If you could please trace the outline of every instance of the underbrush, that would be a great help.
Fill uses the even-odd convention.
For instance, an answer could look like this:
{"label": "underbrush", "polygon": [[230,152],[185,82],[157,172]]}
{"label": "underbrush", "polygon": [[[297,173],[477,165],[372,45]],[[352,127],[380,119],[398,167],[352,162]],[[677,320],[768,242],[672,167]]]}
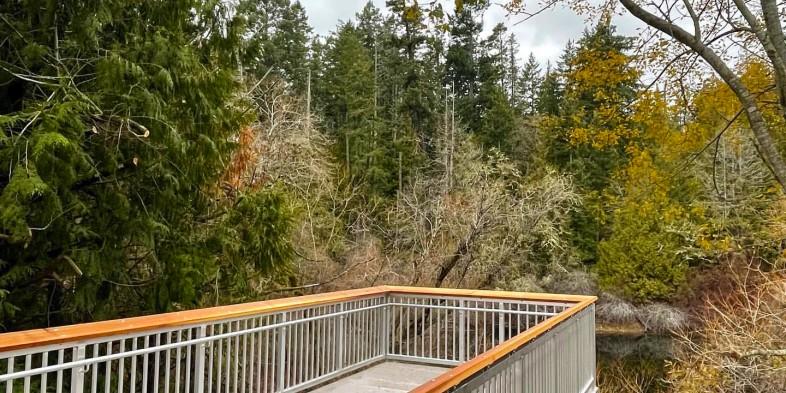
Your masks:
{"label": "underbrush", "polygon": [[696,331],[684,330],[679,335],[679,349],[674,366],[668,377],[674,392],[686,393],[701,392],[716,393],[781,392],[786,391],[786,271],[764,271],[749,265],[746,269],[730,269],[734,289],[723,297],[705,303],[705,313],[700,316],[700,328]]}

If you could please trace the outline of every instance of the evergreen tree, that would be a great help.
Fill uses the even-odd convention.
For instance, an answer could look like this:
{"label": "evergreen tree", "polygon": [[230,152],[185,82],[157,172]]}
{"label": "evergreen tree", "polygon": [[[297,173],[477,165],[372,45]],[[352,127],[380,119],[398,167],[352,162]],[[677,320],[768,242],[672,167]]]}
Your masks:
{"label": "evergreen tree", "polygon": [[453,84],[457,95],[463,98],[461,114],[471,110],[471,103],[477,90],[478,69],[477,56],[478,37],[482,31],[482,22],[477,14],[483,11],[486,7],[466,6],[451,17],[450,42],[446,57],[446,81]]}
{"label": "evergreen tree", "polygon": [[551,64],[547,62],[547,67],[542,81],[537,93],[537,99],[536,103],[537,113],[544,115],[558,116],[564,93],[557,74],[551,68]]}
{"label": "evergreen tree", "polygon": [[559,117],[552,118],[548,132],[549,158],[553,163],[574,176],[576,182],[585,194],[585,202],[581,210],[574,213],[572,223],[572,240],[582,260],[586,262],[597,262],[597,244],[609,234],[604,224],[607,212],[603,192],[610,184],[613,173],[627,161],[626,148],[635,138],[634,127],[627,109],[634,100],[638,86],[638,74],[625,52],[630,48],[631,39],[615,34],[613,26],[601,23],[593,31],[586,31],[575,47],[571,42],[561,57],[559,74],[552,80],[551,73],[547,75],[541,97],[541,111],[552,114],[556,111]]}
{"label": "evergreen tree", "polygon": [[0,34],[5,37],[0,45],[0,86],[14,86],[0,91],[0,102],[6,103],[0,116],[0,206],[0,317],[5,327],[22,328],[164,311],[198,304],[208,285],[224,282],[246,266],[264,271],[289,259],[288,233],[289,221],[283,195],[265,191],[240,197],[236,203],[225,204],[213,197],[216,183],[235,145],[231,142],[247,119],[244,102],[237,99],[236,58],[240,38],[237,20],[229,19],[224,3],[192,1],[93,1],[70,0],[44,6],[42,2],[16,1],[0,3]]}
{"label": "evergreen tree", "polygon": [[505,79],[507,72],[507,48],[505,35],[507,30],[503,24],[497,24],[492,30],[491,34],[480,43],[478,56],[478,71],[477,76],[479,84],[485,84],[492,83],[497,85],[505,91]]}
{"label": "evergreen tree", "polygon": [[[531,52],[527,61],[522,68],[520,78],[518,85],[518,93],[521,98],[519,106],[521,113],[527,116],[532,116],[539,111],[539,99],[541,87],[544,83],[545,79],[541,74],[540,65]],[[547,95],[546,100],[557,101],[555,86],[547,86]],[[557,102],[547,103],[552,106]],[[553,80],[548,83],[554,83]]]}
{"label": "evergreen tree", "polygon": [[344,23],[335,34],[329,38],[326,59],[327,68],[325,73],[327,102],[325,108],[326,118],[338,141],[336,149],[351,180],[361,182],[367,186],[370,194],[390,195],[396,187],[392,143],[382,122],[374,117],[374,77],[372,60],[368,51],[363,45],[359,31],[350,23]]}
{"label": "evergreen tree", "polygon": [[520,93],[520,84],[523,79],[521,74],[523,70],[519,67],[517,58],[519,51],[519,45],[513,34],[510,34],[505,43],[505,68],[503,78],[503,87],[510,102],[513,107],[520,107],[523,98]]}
{"label": "evergreen tree", "polygon": [[425,20],[424,10],[417,3],[407,4],[407,0],[387,0],[387,6],[391,12],[392,44],[399,51],[398,62],[394,68],[385,71],[390,72],[396,72],[403,78],[400,88],[397,87],[398,111],[401,117],[397,118],[397,122],[414,131],[412,137],[419,139],[422,151],[433,152],[432,146],[433,134],[436,127],[435,109],[438,105],[440,96],[438,87],[430,85],[430,80],[426,77],[427,69],[431,69],[435,65],[427,63],[420,54],[424,51],[429,40],[429,28]]}
{"label": "evergreen tree", "polygon": [[517,124],[516,114],[505,92],[505,77],[507,69],[507,40],[505,36],[507,31],[503,24],[497,24],[489,36],[481,42],[481,49],[478,64],[478,84],[479,90],[474,100],[472,111],[464,114],[464,119],[470,129],[477,134],[482,145],[488,148],[497,148],[506,153],[511,153],[514,139],[513,134]]}
{"label": "evergreen tree", "polygon": [[237,9],[238,14],[245,19],[244,45],[241,58],[242,67],[250,72],[257,78],[261,77],[271,71],[292,84],[293,90],[299,93],[304,92],[308,71],[307,64],[309,35],[311,31],[304,8],[299,1],[292,2],[288,0],[241,0]]}
{"label": "evergreen tree", "polygon": [[378,8],[370,1],[368,1],[360,12],[356,14],[357,26],[358,33],[364,46],[372,53],[379,43],[378,41],[383,32],[383,27],[385,20],[379,8]]}

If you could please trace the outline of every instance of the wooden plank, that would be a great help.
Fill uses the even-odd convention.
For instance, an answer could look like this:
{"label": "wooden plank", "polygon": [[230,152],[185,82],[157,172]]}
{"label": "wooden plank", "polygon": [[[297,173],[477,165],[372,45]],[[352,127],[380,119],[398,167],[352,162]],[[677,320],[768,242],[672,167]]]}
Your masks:
{"label": "wooden plank", "polygon": [[494,347],[480,355],[466,362],[461,364],[411,391],[411,393],[440,393],[445,392],[458,385],[510,353],[541,336],[569,318],[590,306],[598,299],[593,296],[582,296],[584,300],[522,333]]}

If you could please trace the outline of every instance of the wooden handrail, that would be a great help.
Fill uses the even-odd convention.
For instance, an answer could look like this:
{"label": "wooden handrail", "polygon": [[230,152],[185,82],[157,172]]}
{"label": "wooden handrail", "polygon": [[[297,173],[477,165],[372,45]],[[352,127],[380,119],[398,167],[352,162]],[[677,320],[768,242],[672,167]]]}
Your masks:
{"label": "wooden handrail", "polygon": [[595,303],[597,296],[580,296],[572,295],[573,299],[579,298],[583,299],[573,306],[568,308],[556,315],[508,340],[469,360],[453,368],[411,391],[410,393],[443,393],[458,385],[512,352],[533,341],[554,328],[558,325]]}
{"label": "wooden handrail", "polygon": [[[43,346],[110,336],[181,326],[242,317],[352,300],[394,293],[504,299],[527,300],[549,302],[564,302],[581,304],[595,298],[585,296],[475,290],[394,286],[378,286],[369,288],[357,289],[294,297],[208,308],[80,324],[0,334],[0,352],[5,352],[38,346]],[[564,314],[563,312],[547,322]]]}
{"label": "wooden handrail", "polygon": [[0,334],[0,352],[73,341],[173,327],[189,325],[225,319],[238,318],[252,315],[268,313],[375,296],[386,293],[383,287],[370,287],[372,288],[357,289],[287,298],[175,312],[128,318],[47,328]]}

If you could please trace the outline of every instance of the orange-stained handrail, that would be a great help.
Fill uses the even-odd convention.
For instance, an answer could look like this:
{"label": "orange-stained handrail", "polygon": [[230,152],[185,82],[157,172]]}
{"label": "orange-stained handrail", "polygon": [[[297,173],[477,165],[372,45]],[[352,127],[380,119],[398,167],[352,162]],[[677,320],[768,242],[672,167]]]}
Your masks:
{"label": "orange-stained handrail", "polygon": [[[0,352],[111,336],[208,322],[282,311],[396,293],[445,296],[460,296],[465,297],[576,303],[576,305],[549,319],[544,323],[498,346],[476,358],[459,366],[446,375],[451,376],[450,380],[441,382],[439,386],[454,380],[459,377],[465,378],[506,353],[518,347],[594,302],[595,297],[514,292],[392,286],[373,287],[247,303],[105,321],[64,326],[0,334]],[[436,383],[445,378],[439,378],[429,384]]]}

